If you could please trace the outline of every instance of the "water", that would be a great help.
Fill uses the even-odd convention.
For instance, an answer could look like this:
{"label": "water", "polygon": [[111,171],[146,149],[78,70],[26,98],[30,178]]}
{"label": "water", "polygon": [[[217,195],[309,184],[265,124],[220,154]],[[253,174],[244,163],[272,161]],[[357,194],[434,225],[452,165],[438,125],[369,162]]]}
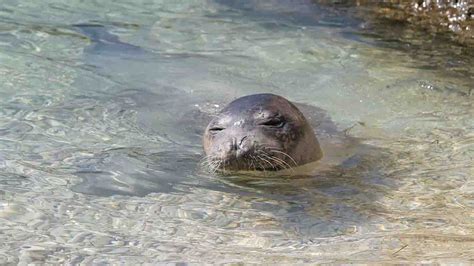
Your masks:
{"label": "water", "polygon": [[[474,143],[472,93],[474,74],[469,49],[403,32],[404,37],[396,40],[372,29],[346,13],[318,6],[306,1],[67,1],[32,2],[3,0],[0,9],[0,197],[0,264],[53,263],[200,263],[411,262],[472,263],[474,244]],[[260,178],[249,176],[211,176],[199,167],[202,152],[200,135],[211,114],[236,97],[259,92],[277,93],[299,103],[325,109],[339,133],[333,135],[319,131],[327,157],[308,176]]]}

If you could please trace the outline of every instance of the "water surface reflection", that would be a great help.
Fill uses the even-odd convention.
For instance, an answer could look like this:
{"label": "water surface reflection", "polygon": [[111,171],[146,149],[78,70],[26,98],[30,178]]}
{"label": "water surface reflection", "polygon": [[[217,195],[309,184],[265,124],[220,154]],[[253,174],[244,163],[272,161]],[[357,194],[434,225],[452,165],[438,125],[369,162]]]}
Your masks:
{"label": "water surface reflection", "polygon": [[[315,5],[309,1],[194,1],[124,2],[87,3],[79,1],[30,3],[7,1],[0,12],[0,216],[1,237],[0,263],[104,263],[211,262],[222,263],[409,262],[470,262],[473,248],[473,146],[472,69],[469,56],[452,57],[450,45],[433,44],[434,50],[413,49],[405,43],[383,41],[383,34],[362,28],[360,22],[346,13]],[[236,97],[257,92],[273,92],[300,103],[321,138],[327,157],[307,175],[290,177],[213,176],[199,169],[202,152],[200,136],[211,115]]]}

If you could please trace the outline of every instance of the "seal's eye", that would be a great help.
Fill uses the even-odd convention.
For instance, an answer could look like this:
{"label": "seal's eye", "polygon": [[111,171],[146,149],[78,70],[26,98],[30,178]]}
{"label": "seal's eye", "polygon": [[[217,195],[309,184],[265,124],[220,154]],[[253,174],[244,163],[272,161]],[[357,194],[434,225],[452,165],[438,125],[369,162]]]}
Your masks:
{"label": "seal's eye", "polygon": [[271,127],[280,128],[284,126],[286,122],[280,119],[272,119],[260,123],[259,125],[261,125]]}
{"label": "seal's eye", "polygon": [[209,128],[209,131],[213,133],[216,133],[225,129],[225,128],[217,126],[216,126]]}

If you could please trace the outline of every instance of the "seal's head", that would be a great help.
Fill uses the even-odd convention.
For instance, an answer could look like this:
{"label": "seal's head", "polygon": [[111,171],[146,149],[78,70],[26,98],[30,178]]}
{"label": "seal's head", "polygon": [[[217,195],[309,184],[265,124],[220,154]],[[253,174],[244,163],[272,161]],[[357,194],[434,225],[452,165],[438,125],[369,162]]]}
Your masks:
{"label": "seal's head", "polygon": [[208,125],[203,136],[203,144],[206,155],[206,162],[212,170],[278,170],[293,167],[315,161],[322,157],[322,152],[313,130],[297,107],[283,97],[272,94],[257,94],[242,97],[233,101],[219,113]]}

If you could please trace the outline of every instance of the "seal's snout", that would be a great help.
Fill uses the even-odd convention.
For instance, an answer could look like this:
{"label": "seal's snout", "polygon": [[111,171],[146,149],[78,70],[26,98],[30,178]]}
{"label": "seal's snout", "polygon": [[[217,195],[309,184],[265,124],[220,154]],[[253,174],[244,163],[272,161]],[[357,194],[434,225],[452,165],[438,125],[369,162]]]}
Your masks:
{"label": "seal's snout", "polygon": [[230,143],[230,149],[231,151],[235,151],[239,149],[239,143],[238,145],[237,140],[236,138],[232,138],[231,142]]}
{"label": "seal's snout", "polygon": [[238,142],[236,153],[236,154],[238,158],[246,155],[251,152],[251,147],[249,142],[248,140],[248,136],[243,136]]}
{"label": "seal's snout", "polygon": [[251,149],[250,144],[248,140],[248,136],[246,134],[245,136],[239,137],[234,137],[229,140],[227,147],[224,151],[222,156],[224,160],[235,159],[237,159],[245,156],[249,153]]}
{"label": "seal's snout", "polygon": [[246,147],[248,143],[244,140],[248,139],[248,136],[242,136],[244,137],[237,138],[233,138],[232,141],[232,149],[238,151],[236,150],[241,150]]}

